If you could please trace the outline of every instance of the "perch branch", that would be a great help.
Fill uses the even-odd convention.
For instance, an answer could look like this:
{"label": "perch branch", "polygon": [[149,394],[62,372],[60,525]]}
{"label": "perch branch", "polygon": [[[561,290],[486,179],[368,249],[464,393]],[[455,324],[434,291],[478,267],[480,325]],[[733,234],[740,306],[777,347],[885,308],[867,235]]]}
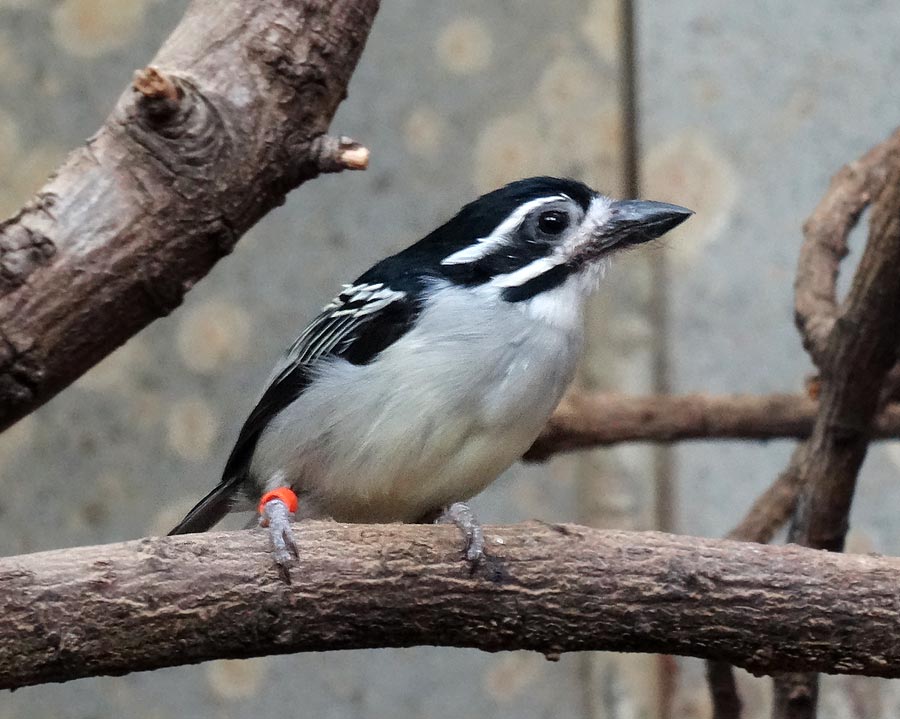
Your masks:
{"label": "perch branch", "polygon": [[378,6],[378,0],[195,0],[148,68],[139,71],[100,130],[76,151],[23,209],[0,226],[0,430],[37,407],[150,322],[178,306],[185,292],[231,249],[242,234],[301,183],[323,172],[366,168],[369,152],[353,140],[325,136],[361,52]]}
{"label": "perch branch", "polygon": [[[666,442],[697,439],[739,439],[766,440],[784,438],[806,439],[811,432],[818,404],[807,396],[799,394],[778,394],[761,396],[692,394],[677,396],[659,395],[642,397],[611,393],[569,394],[556,410],[539,438],[524,456],[527,461],[542,461],[557,453],[630,441]],[[893,404],[886,407],[876,420],[874,432],[879,438],[900,437],[900,405]]]}
{"label": "perch branch", "polygon": [[567,651],[602,650],[693,655],[741,665],[756,673],[809,670],[900,678],[900,610],[895,599],[900,580],[900,558],[832,554],[794,546],[780,547],[660,534],[596,530],[574,525],[527,524],[487,528],[489,562],[473,576],[463,561],[456,528],[415,525],[347,525],[312,521],[296,527],[299,558],[291,584],[283,583],[274,567],[265,534],[253,531],[153,538],[105,546],[76,548],[0,559],[0,688],[10,688],[93,675],[119,674],[221,658],[370,647],[402,647],[427,644],[478,648],[489,651],[531,649],[553,657]]}

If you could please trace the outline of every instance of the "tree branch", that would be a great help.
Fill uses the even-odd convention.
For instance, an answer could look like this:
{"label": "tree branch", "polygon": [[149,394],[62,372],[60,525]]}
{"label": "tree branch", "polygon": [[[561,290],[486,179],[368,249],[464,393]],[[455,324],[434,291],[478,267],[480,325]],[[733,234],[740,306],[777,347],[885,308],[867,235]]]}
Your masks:
{"label": "tree branch", "polygon": [[806,349],[819,367],[828,361],[825,356],[830,334],[839,313],[836,296],[836,286],[840,263],[848,252],[847,241],[862,212],[884,188],[888,173],[887,159],[900,143],[900,134],[895,133],[890,139],[876,146],[857,161],[848,164],[835,174],[825,196],[804,224],[804,239],[801,246],[795,283],[795,319]]}
{"label": "tree branch", "polygon": [[[784,438],[806,438],[810,434],[819,404],[808,396],[799,394],[747,395],[708,395],[704,394],[635,396],[614,393],[568,394],[553,415],[541,435],[524,457],[528,461],[542,461],[557,453],[632,441],[668,442],[695,439],[741,439],[764,440]],[[900,436],[900,404],[891,404],[876,418],[874,435],[885,438]]]}
{"label": "tree branch", "polygon": [[490,562],[472,577],[462,559],[458,534],[454,527],[341,525],[330,521],[298,524],[296,535],[300,556],[290,586],[279,579],[264,533],[248,531],[147,539],[97,547],[85,547],[0,559],[0,688],[157,668],[228,657],[370,647],[401,647],[426,644],[498,650],[531,649],[553,656],[566,651],[603,650],[691,655],[735,663],[757,673],[808,670],[900,677],[900,610],[895,599],[900,580],[900,559],[825,553],[793,546],[778,547],[659,534],[595,530],[580,526],[537,523],[487,528]]}
{"label": "tree branch", "polygon": [[0,430],[42,404],[149,322],[178,306],[185,292],[231,249],[240,236],[299,184],[324,172],[364,168],[369,153],[353,141],[324,137],[361,53],[378,6],[378,0],[195,0],[148,68],[138,72],[99,132],[72,154],[58,172],[17,215],[0,225]]}
{"label": "tree branch", "polygon": [[[842,547],[856,479],[870,440],[879,432],[882,418],[875,414],[894,394],[900,380],[896,358],[896,338],[900,325],[900,288],[894,279],[900,259],[900,225],[896,219],[900,209],[900,130],[834,176],[825,197],[805,224],[795,286],[796,320],[804,345],[821,372],[816,384],[821,402],[810,439],[796,448],[786,470],[756,503],[742,523],[728,536],[749,541],[767,542],[792,512],[795,517],[789,540],[838,552]],[[818,687],[816,674],[790,672],[775,679],[772,717],[776,719],[812,719],[816,714]],[[840,262],[847,253],[847,238],[865,208],[878,196],[878,202],[873,217],[868,243],[844,307],[837,306],[836,287]],[[738,719],[742,707],[730,667],[720,662],[708,662],[707,669],[715,719]]]}
{"label": "tree branch", "polygon": [[842,551],[857,476],[865,456],[884,381],[895,362],[900,331],[900,284],[897,280],[897,271],[900,266],[900,136],[899,132],[884,163],[889,179],[874,205],[869,239],[859,265],[847,300],[830,333],[823,358],[821,404],[801,470],[803,491],[791,538],[814,548]]}
{"label": "tree branch", "polygon": [[[801,545],[838,552],[842,551],[858,474],[868,448],[872,424],[886,380],[896,361],[900,323],[900,285],[897,281],[897,270],[900,265],[900,135],[900,131],[883,144],[880,171],[870,182],[870,199],[875,199],[867,244],[854,277],[850,293],[825,340],[818,360],[822,376],[821,407],[799,469],[800,493],[789,539]],[[776,678],[775,689],[776,718],[816,717],[817,677],[813,674]]]}

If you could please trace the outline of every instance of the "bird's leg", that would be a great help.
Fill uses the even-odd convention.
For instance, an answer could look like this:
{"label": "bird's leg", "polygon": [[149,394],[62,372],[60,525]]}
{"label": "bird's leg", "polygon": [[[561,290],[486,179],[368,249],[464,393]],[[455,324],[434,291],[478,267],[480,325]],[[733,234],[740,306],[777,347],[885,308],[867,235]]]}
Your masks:
{"label": "bird's leg", "polygon": [[455,524],[463,534],[466,544],[465,556],[474,569],[484,558],[484,536],[482,528],[470,507],[465,502],[456,502],[445,508],[434,522],[438,524]]}
{"label": "bird's leg", "polygon": [[292,534],[292,521],[298,505],[297,497],[289,487],[280,487],[263,495],[259,505],[259,526],[267,529],[272,544],[275,561],[283,571],[299,556]]}

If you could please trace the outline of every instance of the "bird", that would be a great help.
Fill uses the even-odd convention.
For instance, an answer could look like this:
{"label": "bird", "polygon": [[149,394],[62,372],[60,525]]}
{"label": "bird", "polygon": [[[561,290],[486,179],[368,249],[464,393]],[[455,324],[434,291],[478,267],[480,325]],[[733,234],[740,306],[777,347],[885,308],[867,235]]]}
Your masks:
{"label": "bird", "polygon": [[587,298],[597,289],[613,255],[661,236],[694,214],[686,208],[662,202],[611,198],[575,179],[543,176],[520,179],[476,198],[423,239],[382,260],[340,290],[282,355],[239,433],[220,481],[169,534],[203,532],[231,512],[257,508],[256,522],[268,530],[276,564],[285,569],[297,556],[292,523],[303,519],[324,518],[353,523],[448,521],[463,531],[466,559],[475,564],[484,557],[484,532],[467,502],[519,459],[537,437],[574,377],[584,341],[584,311]]}

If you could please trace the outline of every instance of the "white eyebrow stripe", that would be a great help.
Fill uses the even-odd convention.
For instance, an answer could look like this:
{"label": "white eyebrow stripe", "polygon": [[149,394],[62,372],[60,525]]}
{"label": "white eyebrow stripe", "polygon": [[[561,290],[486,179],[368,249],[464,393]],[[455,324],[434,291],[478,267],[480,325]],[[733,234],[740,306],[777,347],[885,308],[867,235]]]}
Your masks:
{"label": "white eyebrow stripe", "polygon": [[535,199],[521,205],[496,227],[490,235],[478,239],[472,244],[448,256],[441,261],[441,265],[463,264],[473,262],[491,253],[499,246],[507,242],[511,233],[519,227],[530,212],[536,208],[551,202],[568,199],[565,195],[559,194]]}

